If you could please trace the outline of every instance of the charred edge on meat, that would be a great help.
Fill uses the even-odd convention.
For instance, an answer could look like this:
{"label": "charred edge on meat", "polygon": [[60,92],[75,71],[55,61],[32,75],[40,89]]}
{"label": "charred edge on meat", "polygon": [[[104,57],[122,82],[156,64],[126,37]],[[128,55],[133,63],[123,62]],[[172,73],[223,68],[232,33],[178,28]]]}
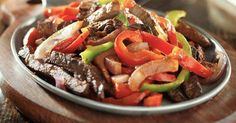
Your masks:
{"label": "charred edge on meat", "polygon": [[104,97],[104,90],[106,94],[112,94],[112,88],[110,84],[106,82],[106,81],[102,75],[101,71],[95,66],[91,64],[87,64],[83,62],[80,58],[74,56],[76,55],[73,54],[66,54],[53,51],[46,61],[47,62],[62,67],[67,70],[74,74],[74,77],[84,80],[92,84],[92,90],[96,93],[101,97]]}
{"label": "charred edge on meat", "polygon": [[[108,20],[92,23],[88,28],[88,29],[90,32],[90,34],[88,38],[87,44],[90,45],[97,45],[107,42],[101,38],[108,38],[105,36],[107,36],[112,33],[114,35],[113,37],[114,39],[110,39],[110,41],[116,39],[114,38],[121,32],[122,24],[123,26],[122,22],[116,19],[106,19]],[[107,41],[109,41],[108,39]]]}

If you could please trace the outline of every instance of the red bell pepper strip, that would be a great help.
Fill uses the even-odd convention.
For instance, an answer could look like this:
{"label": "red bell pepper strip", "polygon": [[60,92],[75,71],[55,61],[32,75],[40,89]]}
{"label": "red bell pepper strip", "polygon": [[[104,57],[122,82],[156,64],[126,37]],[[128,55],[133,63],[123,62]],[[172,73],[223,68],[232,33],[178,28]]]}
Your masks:
{"label": "red bell pepper strip", "polygon": [[68,6],[62,6],[54,7],[46,8],[44,11],[44,16],[47,17],[54,16],[59,17],[66,21],[76,20],[77,19],[76,17],[79,12],[78,6],[80,5],[80,2],[73,2]]}
{"label": "red bell pepper strip", "polygon": [[131,75],[135,69],[131,67],[122,67],[122,72],[123,74],[127,74]]}
{"label": "red bell pepper strip", "polygon": [[34,49],[33,50],[37,49],[36,48],[36,46],[35,41],[40,38],[42,37],[38,30],[34,27],[30,29],[26,34],[23,40],[23,45],[25,46],[29,46]]}
{"label": "red bell pepper strip", "polygon": [[168,37],[168,39],[170,42],[172,44],[176,46],[178,46],[178,43],[176,35],[176,31],[174,25],[172,25],[172,23],[168,20],[165,18],[158,16],[158,18],[157,18],[159,21],[160,25],[162,28],[166,28]]}
{"label": "red bell pepper strip", "polygon": [[136,21],[134,17],[130,17],[128,20],[129,24],[131,25],[136,23]]}
{"label": "red bell pepper strip", "polygon": [[71,7],[75,7],[73,8],[79,7],[80,3],[79,1],[75,1],[77,2],[72,2],[68,5]]}
{"label": "red bell pepper strip", "polygon": [[61,43],[56,46],[53,50],[61,52],[59,51],[61,51],[70,45],[80,34],[78,33],[73,36],[67,39]]}
{"label": "red bell pepper strip", "polygon": [[129,84],[123,83],[116,83],[115,86],[115,96],[116,98],[120,98],[128,96],[132,94],[133,93],[132,89],[131,91],[128,85]]}
{"label": "red bell pepper strip", "polygon": [[[170,42],[172,44],[176,46],[178,46],[178,43],[175,31],[167,31],[168,39]],[[170,27],[173,28],[175,27]]]}
{"label": "red bell pepper strip", "polygon": [[176,46],[173,50],[173,56],[177,58],[179,60],[179,64],[184,68],[189,70],[189,71],[193,72],[198,75],[204,78],[206,78],[210,77],[213,73],[213,72],[205,67],[192,57],[188,56],[183,50],[177,47]]}
{"label": "red bell pepper strip", "polygon": [[111,98],[105,98],[102,100],[103,102],[117,105],[132,106],[137,105],[148,95],[149,95],[150,92],[148,91],[145,91],[141,92],[137,92],[133,93],[130,95],[119,99]]}
{"label": "red bell pepper strip", "polygon": [[66,7],[63,12],[62,15],[68,15],[75,16],[79,13],[79,9],[70,7]]}
{"label": "red bell pepper strip", "polygon": [[65,15],[60,18],[63,19],[65,21],[72,21],[77,20],[77,17],[73,15]]}
{"label": "red bell pepper strip", "polygon": [[176,80],[176,76],[171,74],[165,73],[158,73],[154,75],[148,78],[148,79],[157,81],[168,82],[175,81]]}
{"label": "red bell pepper strip", "polygon": [[174,47],[174,46],[170,44],[167,42],[166,42],[160,38],[157,37],[149,33],[145,32],[142,31],[141,33],[142,37],[145,42],[148,42],[149,46],[152,46],[150,47],[155,48],[159,50],[165,54],[170,54],[172,51]]}
{"label": "red bell pepper strip", "polygon": [[67,53],[72,53],[77,50],[79,46],[81,46],[84,41],[89,35],[90,34],[88,30],[87,30],[84,32],[75,39],[76,40],[72,42],[69,46],[62,50],[62,52]]}
{"label": "red bell pepper strip", "polygon": [[152,107],[155,106],[160,106],[162,102],[163,95],[161,94],[156,94],[152,95],[144,99],[144,106]]}
{"label": "red bell pepper strip", "polygon": [[182,67],[187,69],[192,72],[193,72],[198,75],[202,77],[206,78],[212,75],[212,71],[211,71],[202,65],[196,60],[192,57],[187,55],[187,53],[181,49],[173,45],[168,43],[153,35],[146,32],[141,32],[142,36],[144,41],[149,43],[153,48],[156,48],[165,54],[168,55],[172,53],[173,56],[177,58],[179,62]]}
{"label": "red bell pepper strip", "polygon": [[176,46],[178,46],[178,43],[176,35],[176,31],[174,25],[167,19],[163,17],[158,16],[156,13],[151,13],[159,23],[162,28],[162,29],[166,30],[168,37],[168,41],[172,44]]}
{"label": "red bell pepper strip", "polygon": [[124,8],[133,8],[136,4],[137,3],[133,0],[124,0],[123,5]]}
{"label": "red bell pepper strip", "polygon": [[142,39],[141,35],[139,31],[134,31],[126,30],[122,32],[116,37],[115,42],[114,48],[117,54],[122,61],[126,64],[132,66],[139,65],[147,62],[148,61],[163,58],[163,56],[161,55],[155,54],[154,52],[147,50],[144,49],[133,53],[128,51],[127,47],[125,46],[123,42],[125,39],[129,39],[129,41],[134,42],[141,42],[142,40]]}
{"label": "red bell pepper strip", "polygon": [[59,7],[54,7],[46,8],[44,11],[44,15],[45,17],[56,16],[62,13],[66,7],[67,6],[57,6]]}

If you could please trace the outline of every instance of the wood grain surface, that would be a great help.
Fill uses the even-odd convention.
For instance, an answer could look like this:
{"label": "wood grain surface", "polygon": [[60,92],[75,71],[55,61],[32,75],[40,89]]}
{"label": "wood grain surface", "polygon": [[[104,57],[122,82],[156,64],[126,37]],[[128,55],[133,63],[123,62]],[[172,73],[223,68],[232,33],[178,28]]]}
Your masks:
{"label": "wood grain surface", "polygon": [[[216,121],[221,122],[236,122],[236,97],[236,75],[235,77],[236,71],[235,72],[236,64],[236,50],[228,42],[221,40],[217,38],[221,44],[225,49],[229,56],[232,64],[232,75],[230,81],[222,91],[215,97],[211,100],[203,104],[188,110],[183,111],[179,112],[161,115],[134,116],[118,115],[96,111],[73,103],[59,97],[49,92],[41,87],[32,80],[31,77],[24,73],[21,67],[17,63],[13,57],[10,47],[10,40],[13,32],[18,25],[28,18],[36,13],[40,12],[41,8],[40,5],[26,5],[24,0],[17,0],[17,4],[15,0],[8,0],[7,6],[9,6],[8,8],[12,13],[15,18],[12,20],[14,20],[9,27],[3,34],[0,39],[0,69],[5,81],[2,85],[3,92],[18,108],[23,114],[35,122],[50,123],[82,122],[86,122],[119,123],[123,122],[132,123],[140,123],[144,122],[153,123],[159,122],[170,123],[174,122],[189,123],[197,123],[212,122]],[[14,1],[14,7],[11,2]]]}

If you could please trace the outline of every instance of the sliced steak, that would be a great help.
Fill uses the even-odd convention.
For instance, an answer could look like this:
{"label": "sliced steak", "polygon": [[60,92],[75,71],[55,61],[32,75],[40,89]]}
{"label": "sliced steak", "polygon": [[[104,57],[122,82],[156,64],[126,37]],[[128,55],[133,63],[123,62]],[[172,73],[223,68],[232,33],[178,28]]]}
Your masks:
{"label": "sliced steak", "polygon": [[129,25],[129,29],[134,30],[141,30],[152,34],[152,31],[150,26],[144,24],[140,24],[136,23],[136,24]]}
{"label": "sliced steak", "polygon": [[181,33],[190,40],[193,41],[198,44],[205,48],[208,47],[210,47],[212,45],[210,41],[202,34],[193,28],[188,25],[184,22],[183,21],[179,21],[178,28],[177,26],[176,30]]}
{"label": "sliced steak", "polygon": [[[116,19],[106,19],[108,20],[96,22],[91,24],[88,28],[90,32],[90,34],[88,38],[87,44],[90,45],[96,45],[104,43],[107,41],[111,41],[114,40],[116,36],[120,33],[122,29],[121,29],[123,24],[122,23],[122,22]],[[106,38],[108,40],[102,40],[102,38]],[[108,34],[112,34],[114,36],[112,36]],[[106,37],[109,35],[111,37]],[[112,39],[113,37],[114,39]]]}
{"label": "sliced steak", "polygon": [[154,18],[153,18],[149,12],[140,6],[136,4],[134,7],[129,10],[130,13],[136,16],[145,24],[146,24],[151,27],[152,31],[154,34],[154,35],[158,35],[158,33],[156,29],[155,28],[156,25],[159,25],[158,22],[156,22]]}
{"label": "sliced steak", "polygon": [[90,15],[86,20],[86,23],[87,21],[89,25],[90,24],[94,22],[100,21],[113,18],[119,14],[120,10],[120,5],[118,0],[115,0],[110,3],[102,7]]}
{"label": "sliced steak", "polygon": [[194,98],[195,98],[201,95],[202,93],[202,89],[200,84],[199,79],[197,75],[194,75],[190,77],[189,80],[184,82],[181,86],[186,96],[191,99]]}
{"label": "sliced steak", "polygon": [[179,87],[175,89],[168,92],[167,93],[171,100],[175,102],[181,102],[187,100],[187,98],[180,88]]}
{"label": "sliced steak", "polygon": [[192,51],[192,54],[195,59],[201,63],[202,62],[205,60],[206,60],[204,51],[203,50],[201,46],[197,44],[191,43],[190,43]]}
{"label": "sliced steak", "polygon": [[75,74],[73,76],[80,79],[87,81],[89,83],[91,83],[93,91],[100,97],[104,97],[104,91],[109,94],[112,94],[112,86],[107,83],[102,74],[100,70],[95,66],[91,64],[85,64],[80,58],[76,57],[75,58],[73,54],[66,54],[53,51],[50,56],[47,60],[46,62],[62,67],[71,73]]}
{"label": "sliced steak", "polygon": [[77,16],[78,19],[81,20],[85,19],[87,17],[93,13],[97,8],[98,7],[95,1],[91,0],[86,0],[88,1],[81,1],[79,8],[79,12]]}
{"label": "sliced steak", "polygon": [[73,93],[81,96],[88,97],[88,98],[95,97],[95,94],[91,91],[90,86],[91,86],[90,83],[79,78],[74,77],[69,74],[62,68],[52,64],[42,62],[38,60],[34,59],[34,57],[32,54],[28,54],[28,52],[27,48],[25,48],[19,51],[19,55],[24,59],[25,64],[37,73],[38,72],[39,72],[41,76],[43,72],[44,75],[50,76],[56,80],[59,78],[62,80],[68,90]]}
{"label": "sliced steak", "polygon": [[68,22],[63,20],[59,18],[54,19],[50,18],[47,18],[49,19],[45,19],[44,21],[38,21],[37,25],[37,29],[38,29],[42,36],[46,38],[50,36],[54,33],[66,26],[70,24],[72,22]]}

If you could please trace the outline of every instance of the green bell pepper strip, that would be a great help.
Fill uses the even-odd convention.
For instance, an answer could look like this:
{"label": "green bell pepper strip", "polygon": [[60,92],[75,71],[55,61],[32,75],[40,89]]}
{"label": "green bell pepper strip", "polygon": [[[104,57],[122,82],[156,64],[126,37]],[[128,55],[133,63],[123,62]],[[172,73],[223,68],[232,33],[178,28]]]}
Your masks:
{"label": "green bell pepper strip", "polygon": [[170,20],[172,24],[176,27],[178,26],[178,20],[181,18],[186,16],[186,12],[182,10],[173,10],[171,11],[166,14],[166,18]]}
{"label": "green bell pepper strip", "polygon": [[[111,0],[99,0],[98,3],[100,5],[105,5],[113,1]],[[117,0],[122,4],[123,4],[125,0]]]}
{"label": "green bell pepper strip", "polygon": [[[141,88],[142,91],[147,90],[154,92],[166,92],[174,89],[181,85],[185,80],[188,80],[190,73],[187,69],[182,69],[177,78],[175,81],[165,84],[152,84],[144,83]],[[183,47],[183,50],[188,54],[186,55],[192,56],[192,54],[191,47],[186,39],[182,34],[177,32],[176,35],[179,42]]]}
{"label": "green bell pepper strip", "polygon": [[123,11],[121,12],[120,13],[120,14],[116,16],[116,19],[120,20],[125,26],[125,27],[129,26],[129,22],[127,17]]}
{"label": "green bell pepper strip", "polygon": [[89,46],[87,49],[80,53],[81,58],[82,56],[82,61],[83,61],[88,64],[89,63],[98,55],[101,53],[106,51],[112,48],[113,48],[114,44],[113,42],[108,42],[100,45],[94,46]]}

